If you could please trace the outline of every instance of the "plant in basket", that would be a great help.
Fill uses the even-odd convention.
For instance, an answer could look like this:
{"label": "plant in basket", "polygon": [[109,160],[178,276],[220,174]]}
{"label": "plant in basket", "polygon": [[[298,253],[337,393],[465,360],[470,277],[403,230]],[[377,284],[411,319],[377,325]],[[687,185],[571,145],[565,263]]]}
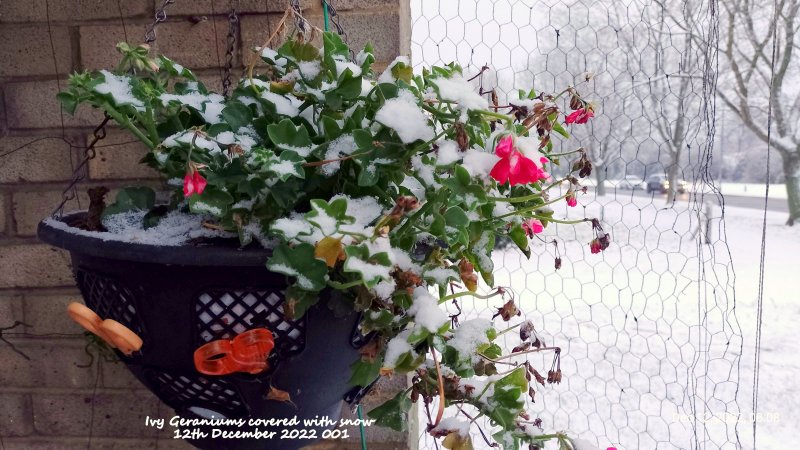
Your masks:
{"label": "plant in basket", "polygon": [[[91,214],[43,221],[42,237],[71,249],[77,265],[103,266],[76,255],[77,249],[64,244],[64,233],[90,240],[88,246],[117,245],[118,255],[102,254],[100,262],[116,258],[140,260],[152,278],[134,283],[140,286],[180,284],[179,276],[198,276],[184,308],[170,306],[178,300],[163,300],[142,315],[143,359],[151,348],[183,376],[191,380],[204,365],[191,362],[196,345],[223,340],[224,352],[237,356],[237,334],[264,327],[274,335],[266,351],[269,363],[217,373],[201,372],[208,383],[234,378],[232,392],[254,390],[292,414],[304,413],[301,390],[282,385],[281,372],[319,371],[346,386],[368,388],[377,378],[410,375],[410,387],[368,413],[378,424],[402,431],[413,403],[421,403],[428,414],[427,431],[449,449],[470,449],[475,438],[506,448],[541,448],[550,440],[565,450],[584,445],[561,433],[544,433],[545,425],[526,409],[539,386],[561,382],[560,350],[543,342],[532,323],[521,318],[519,300],[509,288],[494,286],[492,253],[501,239],[530,256],[530,243],[554,223],[591,225],[596,238],[587,244],[593,253],[606,249],[610,240],[595,219],[560,220],[549,206],[560,202],[574,207],[581,189],[578,177],[587,177],[592,169],[584,150],[556,153],[553,140],[569,137],[564,125],[579,126],[592,118],[594,109],[571,86],[560,93],[520,91],[504,106],[493,93],[480,92],[456,64],[413,71],[407,58],[398,58],[379,74],[372,73],[373,51],[369,45],[354,56],[336,34],[324,33],[322,49],[297,36],[276,49],[256,49],[266,65],[258,74],[251,69],[228,98],[209,91],[190,71],[165,56],[150,57],[148,47],[119,44],[123,60],[118,70],[74,74],[59,98],[70,113],[82,104],[101,109],[151,150],[141,161],[163,175],[170,194],[161,198],[151,187],[122,188],[108,206]],[[321,348],[314,356],[327,360],[291,365],[307,351],[275,353],[304,333]],[[489,303],[497,308],[493,317],[458,320],[465,302]],[[164,334],[162,316],[171,316],[171,331],[193,346],[189,349],[157,342],[156,335]],[[151,387],[154,361],[140,362],[134,352],[126,360]],[[537,369],[528,356],[552,355],[552,366]],[[238,413],[262,417],[275,411],[250,405]],[[573,174],[555,178],[550,170],[567,160]],[[222,313],[228,297],[241,300],[242,311]],[[211,287],[239,281],[243,288],[220,294]],[[166,403],[180,404],[168,389],[154,389]],[[130,287],[137,309],[149,308]],[[480,429],[481,418],[489,418],[491,430]],[[327,333],[345,328],[341,341]],[[223,247],[225,254],[201,253]],[[512,351],[504,350],[503,342],[512,341]],[[329,389],[342,399],[333,381]],[[259,283],[272,282],[272,291]],[[299,333],[284,332],[295,325]]]}

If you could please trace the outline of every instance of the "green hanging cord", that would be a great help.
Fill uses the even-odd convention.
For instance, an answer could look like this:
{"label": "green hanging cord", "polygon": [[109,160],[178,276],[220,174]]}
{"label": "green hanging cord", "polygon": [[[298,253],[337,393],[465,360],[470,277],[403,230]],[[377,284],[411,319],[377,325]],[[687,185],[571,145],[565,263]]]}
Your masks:
{"label": "green hanging cord", "polygon": [[361,446],[362,450],[367,450],[367,446],[365,436],[365,426],[364,428],[362,409],[360,403],[357,407],[357,413],[359,421],[359,426]]}
{"label": "green hanging cord", "polygon": [[324,31],[328,32],[329,30],[329,16],[328,9],[327,0],[322,0],[322,4],[324,16]]}

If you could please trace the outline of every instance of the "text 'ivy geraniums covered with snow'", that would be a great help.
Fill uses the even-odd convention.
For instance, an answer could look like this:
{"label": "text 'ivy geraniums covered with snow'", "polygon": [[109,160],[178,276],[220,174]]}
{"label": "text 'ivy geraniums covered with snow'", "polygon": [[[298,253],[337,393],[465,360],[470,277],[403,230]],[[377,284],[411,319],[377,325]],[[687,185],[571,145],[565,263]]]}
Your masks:
{"label": "text 'ivy geraniums covered with snow'", "polygon": [[[147,48],[119,44],[125,59],[117,72],[77,73],[59,97],[70,113],[81,103],[102,109],[151,149],[142,162],[160,172],[173,189],[168,203],[156,204],[156,193],[148,187],[124,188],[103,214],[104,233],[125,235],[140,242],[156,241],[163,245],[191,245],[193,240],[210,237],[238,238],[241,246],[262,245],[273,249],[266,268],[290,277],[283,308],[287,315],[300,318],[325,289],[336,291],[336,306],[362,312],[361,332],[371,337],[352,366],[352,385],[368,386],[376,377],[413,374],[412,386],[369,414],[382,425],[403,430],[410,404],[421,400],[429,410],[429,431],[451,449],[471,449],[470,428],[479,417],[488,417],[495,428],[483,436],[510,450],[524,443],[536,448],[553,439],[565,450],[578,445],[563,433],[545,434],[539,421],[526,412],[526,398],[534,399],[534,385],[560,382],[559,350],[541,343],[530,321],[507,325],[519,315],[512,291],[494,286],[492,252],[499,238],[506,238],[529,255],[529,240],[553,222],[586,222],[595,229],[592,253],[606,248],[610,241],[596,220],[558,221],[547,206],[561,201],[575,207],[579,183],[573,175],[554,180],[548,168],[572,154],[571,169],[585,178],[592,168],[582,149],[556,155],[551,139],[569,136],[562,124],[586,124],[594,112],[572,87],[553,95],[523,91],[507,105],[497,105],[496,95],[480,93],[457,65],[430,68],[415,76],[406,58],[398,58],[377,78],[372,74],[373,52],[369,45],[353,59],[338,35],[326,33],[322,50],[297,37],[277,49],[258,49],[267,68],[242,80],[229,99],[209,91],[190,71],[163,56],[150,60]],[[495,302],[498,310],[494,321],[479,319],[460,322],[444,308],[460,311],[460,303],[470,301]],[[524,357],[535,352],[553,352],[553,367],[540,373]],[[520,339],[512,352],[504,352],[496,340],[509,332]],[[568,185],[565,195],[550,195],[550,188]],[[491,288],[478,294],[479,277]]]}

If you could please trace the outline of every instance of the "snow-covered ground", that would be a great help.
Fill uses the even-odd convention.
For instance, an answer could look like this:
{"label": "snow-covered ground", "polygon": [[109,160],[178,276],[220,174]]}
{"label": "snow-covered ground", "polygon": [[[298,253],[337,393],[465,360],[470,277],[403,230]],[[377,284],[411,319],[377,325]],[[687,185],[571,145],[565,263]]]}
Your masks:
{"label": "snow-covered ground", "polygon": [[[718,188],[723,195],[764,198],[766,189],[765,184],[751,183],[725,182],[718,183]],[[787,198],[786,184],[771,184],[769,194],[771,198],[783,199]],[[629,189],[630,185],[622,180],[616,179],[604,180],[604,184],[607,189],[622,191]],[[596,180],[592,179],[587,179],[582,183],[588,186],[596,186]],[[692,183],[688,183],[690,190],[694,189]]]}
{"label": "snow-covered ground", "polygon": [[[765,184],[749,183],[734,183],[722,182],[720,190],[724,195],[764,197],[766,189]],[[771,184],[769,193],[770,197],[775,198],[786,199],[787,197],[786,184]]]}
{"label": "snow-covered ground", "polygon": [[[557,236],[564,263],[560,271],[553,269],[554,245],[538,242],[530,261],[512,250],[496,252],[497,284],[512,287],[525,314],[542,331],[547,343],[562,347],[563,383],[537,390],[537,402],[530,407],[543,419],[545,430],[566,429],[605,448],[612,445],[627,450],[696,448],[695,439],[704,448],[733,449],[738,438],[745,449],[752,449],[752,394],[756,309],[763,211],[726,207],[724,227],[719,220],[720,209],[712,211],[710,245],[701,243],[707,218],[690,204],[667,205],[644,198],[613,200],[611,196],[595,199],[587,195],[578,209],[558,208],[555,217],[600,217],[612,236],[613,246],[600,255],[589,254],[590,226],[549,227],[547,239]],[[789,390],[800,361],[793,349],[800,332],[794,324],[800,314],[800,295],[791,282],[797,275],[796,255],[800,254],[800,230],[784,227],[785,213],[768,213],[760,394],[757,450],[780,450],[791,441],[800,394]],[[491,315],[496,303],[480,301],[463,304],[470,317]],[[535,366],[548,370],[552,356],[530,358]],[[422,436],[420,448],[434,448],[430,440]],[[476,434],[476,448],[487,448]]]}

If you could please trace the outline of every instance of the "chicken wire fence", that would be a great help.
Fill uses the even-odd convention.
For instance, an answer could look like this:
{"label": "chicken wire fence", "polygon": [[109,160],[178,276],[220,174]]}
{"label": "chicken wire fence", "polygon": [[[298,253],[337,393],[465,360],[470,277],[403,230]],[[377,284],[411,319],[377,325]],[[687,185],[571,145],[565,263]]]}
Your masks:
{"label": "chicken wire fence", "polygon": [[[734,311],[733,274],[722,218],[724,203],[713,187],[709,172],[713,146],[716,48],[697,43],[717,41],[718,20],[714,1],[632,0],[411,0],[413,65],[417,66],[458,62],[469,77],[488,66],[481,79],[485,89],[496,88],[501,104],[513,103],[518,88],[556,94],[571,84],[596,104],[596,117],[586,125],[570,128],[574,138],[561,147],[562,152],[585,146],[595,167],[588,193],[579,197],[579,208],[555,208],[555,216],[570,219],[598,217],[612,236],[612,246],[599,256],[589,253],[590,230],[555,224],[536,245],[529,260],[513,250],[495,252],[496,284],[512,287],[525,316],[536,324],[547,344],[562,347],[563,383],[540,389],[531,408],[542,419],[545,430],[564,429],[603,448],[636,449],[741,448],[739,373],[743,339]],[[461,320],[492,315],[500,304],[463,302]],[[420,448],[433,448],[436,444],[421,432]],[[560,271],[553,266],[557,251],[564,261]],[[685,24],[708,34],[693,37]],[[478,448],[486,444],[478,434],[472,438]],[[546,367],[549,361],[540,360],[537,367]]]}

